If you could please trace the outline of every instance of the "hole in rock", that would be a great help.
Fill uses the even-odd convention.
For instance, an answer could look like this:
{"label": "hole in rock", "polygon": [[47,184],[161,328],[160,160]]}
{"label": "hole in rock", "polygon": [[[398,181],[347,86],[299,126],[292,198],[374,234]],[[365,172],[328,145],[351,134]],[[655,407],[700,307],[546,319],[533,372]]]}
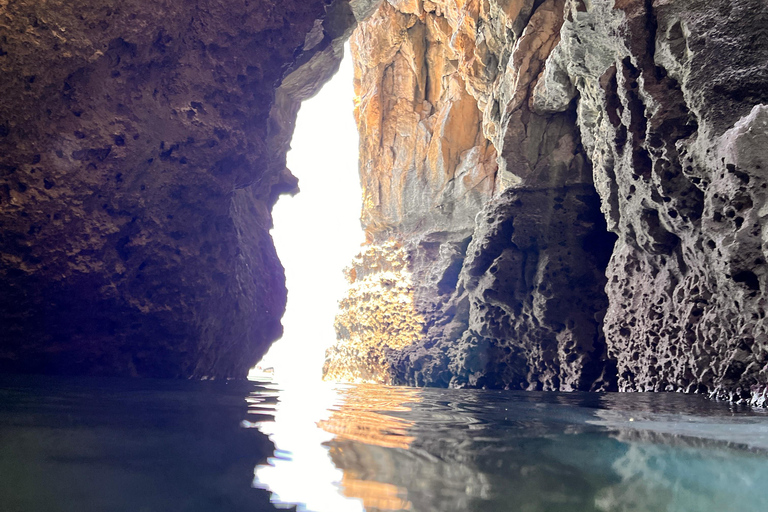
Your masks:
{"label": "hole in rock", "polygon": [[732,278],[735,282],[739,283],[743,283],[748,289],[753,290],[759,290],[760,288],[759,279],[755,273],[749,270],[743,270],[734,274]]}
{"label": "hole in rock", "polygon": [[255,379],[271,377],[282,386],[320,381],[325,352],[335,339],[334,319],[346,285],[343,270],[359,251],[364,238],[360,225],[361,195],[358,171],[358,136],[353,114],[354,100],[352,63],[348,50],[339,70],[317,95],[303,102],[298,115],[290,151],[287,156],[287,166],[299,181],[300,193],[294,196],[281,196],[273,210],[274,227],[271,232],[278,255],[285,269],[288,296],[286,311],[282,319],[284,333],[249,376]]}

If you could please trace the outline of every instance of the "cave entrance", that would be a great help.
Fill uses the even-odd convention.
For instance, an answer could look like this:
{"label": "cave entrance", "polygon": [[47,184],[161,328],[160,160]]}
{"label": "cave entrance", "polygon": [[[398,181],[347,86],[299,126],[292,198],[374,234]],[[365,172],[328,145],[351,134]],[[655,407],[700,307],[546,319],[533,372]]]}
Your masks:
{"label": "cave entrance", "polygon": [[286,312],[283,317],[284,336],[272,345],[268,353],[251,373],[252,378],[264,377],[263,371],[274,368],[274,379],[284,386],[288,382],[320,382],[325,351],[335,339],[334,318],[346,286],[342,270],[359,251],[364,238],[359,219],[361,208],[361,192],[358,170],[358,135],[353,113],[354,99],[352,58],[347,43],[344,57],[339,70],[317,95],[303,102],[298,115],[290,151],[287,156],[287,166],[299,180],[300,193],[293,197],[282,196],[273,209],[274,227],[271,232],[278,255],[285,268],[288,296]]}

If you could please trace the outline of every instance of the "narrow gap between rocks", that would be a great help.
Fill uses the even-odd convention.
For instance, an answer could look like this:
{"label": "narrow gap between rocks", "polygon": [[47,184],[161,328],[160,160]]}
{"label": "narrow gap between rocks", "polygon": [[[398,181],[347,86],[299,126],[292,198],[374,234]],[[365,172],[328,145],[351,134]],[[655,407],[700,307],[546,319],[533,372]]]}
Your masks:
{"label": "narrow gap between rocks", "polygon": [[358,251],[365,237],[360,226],[361,194],[358,172],[358,134],[354,119],[353,62],[347,45],[340,69],[316,96],[304,102],[299,113],[286,165],[299,180],[300,193],[295,196],[282,196],[273,210],[274,226],[271,232],[279,257],[285,268],[288,302],[283,320],[284,333],[249,376],[253,379],[272,377],[282,385],[320,381],[325,351],[335,339],[334,322],[338,302],[346,287],[343,269]]}

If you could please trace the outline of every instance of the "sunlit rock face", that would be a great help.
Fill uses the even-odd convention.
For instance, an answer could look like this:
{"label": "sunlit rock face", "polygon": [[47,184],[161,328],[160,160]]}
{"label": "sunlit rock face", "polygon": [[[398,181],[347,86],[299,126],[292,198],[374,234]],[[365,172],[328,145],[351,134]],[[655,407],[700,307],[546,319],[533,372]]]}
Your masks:
{"label": "sunlit rock face", "polygon": [[402,11],[385,1],[373,17],[361,25],[352,37],[352,50],[355,57],[355,88],[358,99],[356,113],[360,134],[360,171],[364,197],[362,220],[369,240],[380,242],[394,235],[420,235],[426,232],[471,229],[474,215],[493,192],[496,169],[494,149],[482,134],[482,117],[476,100],[466,92],[465,77],[457,68],[458,52],[449,42],[453,32],[446,18],[433,13],[410,12],[411,4],[403,4]]}
{"label": "sunlit rock face", "polygon": [[[421,340],[402,350],[387,350],[389,379],[413,384],[561,389],[609,389],[704,392],[723,397],[761,401],[768,381],[768,327],[765,320],[766,294],[765,168],[768,157],[768,6],[759,0],[719,1],[560,0],[532,1],[390,1],[356,32],[357,83],[362,147],[361,173],[366,196],[363,221],[373,242],[396,238],[409,250],[414,286],[412,302],[424,320]],[[474,102],[475,111],[465,105],[460,134],[450,135],[451,122],[430,123],[431,117],[447,108]],[[471,176],[477,187],[449,188],[461,176]],[[440,158],[430,159],[434,153],[410,148],[439,147]]]}
{"label": "sunlit rock face", "polygon": [[422,335],[424,320],[413,304],[414,282],[408,267],[408,251],[398,243],[390,242],[382,245],[369,245],[346,270],[346,276],[350,285],[347,295],[340,303],[340,312],[335,321],[335,326],[338,337],[346,341],[330,348],[323,370],[324,377],[331,381],[392,383],[385,351],[403,349],[419,342]]}
{"label": "sunlit rock face", "polygon": [[[422,321],[419,339],[405,347],[391,347],[384,339],[378,352],[387,354],[376,382],[401,382],[419,385],[481,386],[534,389],[600,389],[612,387],[614,373],[599,324],[606,306],[604,268],[613,238],[606,235],[590,168],[578,137],[573,87],[535,93],[535,86],[558,39],[563,20],[563,2],[462,2],[387,2],[353,34],[361,150],[361,176],[364,192],[363,223],[373,247],[382,252],[384,240],[397,240],[407,253],[412,280],[410,302]],[[340,342],[328,352],[328,367],[367,337],[367,330],[345,321],[357,304],[342,302]],[[369,303],[386,311],[386,295],[373,295]]]}
{"label": "sunlit rock face", "polygon": [[314,92],[336,70],[343,42],[357,19],[367,15],[376,2],[311,0],[204,1],[75,0],[45,2],[23,0],[3,4],[0,24],[0,236],[0,371],[109,374],[176,377],[242,377],[280,334],[285,298],[284,276],[269,235],[271,207],[279,193],[295,190],[296,183],[284,163],[299,101]]}

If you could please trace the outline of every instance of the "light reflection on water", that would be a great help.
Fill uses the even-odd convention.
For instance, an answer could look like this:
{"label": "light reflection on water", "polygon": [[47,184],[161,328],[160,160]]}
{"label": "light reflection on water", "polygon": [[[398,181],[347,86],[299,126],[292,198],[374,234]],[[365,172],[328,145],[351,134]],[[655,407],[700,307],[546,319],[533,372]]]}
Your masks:
{"label": "light reflection on water", "polygon": [[328,409],[338,398],[338,390],[325,383],[320,383],[314,386],[299,388],[294,387],[281,391],[274,389],[266,391],[280,397],[273,421],[269,418],[252,425],[269,436],[276,446],[275,456],[268,458],[268,463],[257,467],[254,473],[254,487],[269,489],[273,494],[271,501],[276,504],[297,504],[298,510],[355,512],[363,510],[360,503],[347,499],[338,492],[338,484],[343,478],[343,471],[335,467],[329,457],[325,444],[335,436],[317,427],[318,422],[326,420],[333,413]]}
{"label": "light reflection on water", "polygon": [[285,389],[248,383],[12,377],[0,377],[0,511],[5,512],[167,512],[269,511],[279,507],[320,512],[407,511],[420,512],[590,512],[765,512],[768,508],[768,414],[684,395],[549,393],[398,388],[371,385],[337,386],[323,384]]}
{"label": "light reflection on water", "polygon": [[410,412],[409,401],[418,399],[418,389],[363,385],[348,386],[319,383],[310,387],[279,389],[272,390],[279,399],[274,418],[253,425],[270,437],[279,451],[267,463],[255,469],[254,486],[271,490],[275,504],[296,504],[299,510],[325,511],[410,510],[409,504],[401,495],[401,489],[394,485],[366,478],[353,469],[344,469],[334,461],[344,454],[340,443],[347,442],[371,445],[387,449],[407,449],[414,438],[407,435],[407,430],[413,423],[379,411],[392,412]]}
{"label": "light reflection on water", "polygon": [[[326,385],[313,391],[281,392],[274,422],[261,422],[258,427],[291,455],[270,459],[270,465],[256,467],[254,485],[272,490],[276,504],[297,504],[299,509],[320,512],[343,510],[390,511],[649,511],[768,511],[768,415],[694,396],[637,394],[629,395],[536,393],[400,388],[373,385],[337,386]],[[317,412],[309,419],[306,413],[312,409]]]}

